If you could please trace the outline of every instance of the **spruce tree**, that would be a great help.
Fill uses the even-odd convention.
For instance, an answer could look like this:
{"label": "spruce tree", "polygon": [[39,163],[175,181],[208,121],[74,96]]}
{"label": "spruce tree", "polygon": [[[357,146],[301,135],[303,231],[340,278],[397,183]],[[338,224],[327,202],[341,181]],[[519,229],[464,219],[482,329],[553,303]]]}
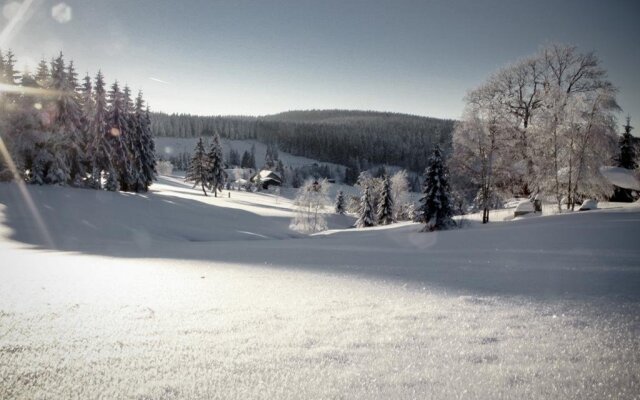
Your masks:
{"label": "spruce tree", "polygon": [[255,170],[257,168],[256,166],[255,151],[256,153],[255,145],[252,145],[250,155],[249,164],[249,168],[251,168]]}
{"label": "spruce tree", "polygon": [[374,208],[372,204],[371,194],[371,190],[369,187],[365,187],[365,189],[361,198],[360,202],[359,213],[358,211],[359,216],[356,222],[356,227],[360,228],[373,226],[375,221]]}
{"label": "spruce tree", "polygon": [[[628,116],[624,127],[625,131],[619,139],[619,154],[616,158],[617,164],[618,167],[632,170],[638,169],[637,156],[637,151],[631,131],[633,128],[630,124],[630,117]],[[611,199],[612,201],[623,202],[631,202],[635,200],[633,190],[615,186],[614,193]]]}
{"label": "spruce tree", "polygon": [[345,202],[344,195],[342,190],[339,190],[337,194],[335,204],[335,211],[337,214],[344,215],[345,213]]}
{"label": "spruce tree", "polygon": [[50,85],[50,77],[49,68],[47,63],[45,59],[41,59],[39,63],[36,71],[35,78],[37,83],[40,88],[48,88]]}
{"label": "spruce tree", "polygon": [[378,205],[377,214],[377,223],[382,225],[386,225],[390,224],[394,222],[393,211],[394,208],[392,194],[389,177],[385,175],[383,180],[382,191],[380,195],[380,201]]}
{"label": "spruce tree", "polygon": [[132,163],[134,171],[132,185],[132,190],[139,192],[146,192],[156,176],[156,171],[155,166],[156,162],[155,155],[155,148],[150,128],[150,124],[148,112],[145,108],[142,92],[139,92],[136,98],[132,113],[130,127],[130,150],[132,154]]}
{"label": "spruce tree", "polygon": [[156,179],[157,174],[156,167],[156,161],[157,163],[155,144],[151,127],[150,109],[147,103],[142,125],[143,132],[142,139],[145,157],[144,170],[144,176],[146,180],[146,187],[150,186],[152,182]]}
{"label": "spruce tree", "polygon": [[2,75],[3,73],[3,79],[4,83],[11,85],[17,85],[19,76],[15,68],[16,61],[14,53],[9,49],[4,57],[3,68]]}
{"label": "spruce tree", "polygon": [[625,131],[619,140],[619,144],[620,152],[617,158],[617,163],[618,167],[633,170],[638,169],[636,149],[631,131],[633,128],[630,124],[630,117],[628,116],[626,120],[626,124],[624,127]]}
{"label": "spruce tree", "polygon": [[217,191],[222,189],[224,185],[225,177],[223,151],[219,135],[215,134],[207,157],[209,169],[208,180],[209,189],[213,191],[215,197],[217,197]]}
{"label": "spruce tree", "polygon": [[[84,166],[83,166],[85,173],[92,173],[92,165],[91,161],[92,157],[90,154],[92,142],[91,127],[91,119],[94,113],[93,96],[93,88],[90,76],[86,75],[80,88],[81,124],[80,146],[84,151],[85,155],[84,160]],[[94,186],[91,178],[88,183],[88,186]]]}
{"label": "spruce tree", "polygon": [[185,181],[193,182],[193,188],[200,185],[205,196],[207,196],[206,189],[205,191],[206,186],[209,181],[209,172],[208,159],[202,139],[201,137],[197,143],[188,169],[186,173]]}
{"label": "spruce tree", "polygon": [[110,159],[113,170],[117,175],[120,190],[129,191],[129,184],[131,173],[131,162],[129,152],[126,143],[126,138],[128,134],[128,126],[123,94],[120,90],[117,80],[112,85],[107,98],[107,109],[108,140],[110,144]]}
{"label": "spruce tree", "polygon": [[423,196],[420,200],[420,206],[417,211],[418,215],[418,221],[425,224],[424,231],[431,231],[445,229],[453,225],[452,212],[449,196],[449,187],[447,179],[447,171],[440,148],[437,145],[429,161],[429,164],[425,172],[425,180],[422,192]]}
{"label": "spruce tree", "polygon": [[111,146],[109,138],[110,134],[110,130],[107,121],[107,104],[104,78],[100,70],[96,76],[95,80],[92,105],[93,111],[90,120],[90,126],[89,130],[91,138],[90,157],[92,179],[92,186],[97,189],[102,188],[101,177],[102,171],[108,172],[112,167],[112,163],[110,158],[111,150]]}
{"label": "spruce tree", "polygon": [[249,152],[250,151],[244,151],[242,156],[240,164],[241,168],[252,168],[251,165],[251,156]]}

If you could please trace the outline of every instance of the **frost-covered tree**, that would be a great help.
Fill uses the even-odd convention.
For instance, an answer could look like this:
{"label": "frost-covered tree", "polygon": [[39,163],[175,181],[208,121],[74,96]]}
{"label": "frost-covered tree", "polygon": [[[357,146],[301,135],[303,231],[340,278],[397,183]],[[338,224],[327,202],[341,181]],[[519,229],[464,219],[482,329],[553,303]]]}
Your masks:
{"label": "frost-covered tree", "polygon": [[365,186],[360,201],[358,212],[358,218],[355,225],[359,228],[370,227],[375,224],[375,214],[374,207],[372,202],[371,187]]}
{"label": "frost-covered tree", "polygon": [[89,152],[91,168],[91,176],[92,186],[97,189],[102,188],[101,176],[103,171],[108,173],[113,167],[111,157],[110,129],[107,120],[107,104],[104,77],[99,70],[95,79],[92,104],[93,112],[90,118],[90,123],[89,132],[92,137],[91,142],[91,146]]}
{"label": "frost-covered tree", "polygon": [[216,134],[213,138],[207,157],[207,163],[209,170],[207,183],[209,187],[213,192],[215,197],[217,197],[217,191],[223,189],[226,176],[224,169],[224,163],[222,146],[220,141],[220,137]]}
{"label": "frost-covered tree", "polygon": [[447,170],[440,148],[436,147],[425,172],[425,179],[423,193],[417,215],[418,221],[425,224],[424,231],[430,231],[446,229],[452,226],[454,223],[452,219],[452,210],[450,205],[449,192],[449,188],[447,178]]}
{"label": "frost-covered tree", "polygon": [[393,202],[393,214],[394,220],[405,220],[410,219],[406,214],[408,202],[409,185],[406,170],[398,170],[390,179],[391,191],[391,195]]}
{"label": "frost-covered tree", "polygon": [[201,137],[197,143],[184,180],[188,182],[193,182],[193,189],[199,185],[200,185],[205,196],[207,196],[206,187],[209,181],[209,173],[210,169],[208,163],[208,159],[202,139]]}
{"label": "frost-covered tree", "polygon": [[390,181],[389,177],[385,175],[383,179],[382,189],[380,195],[380,200],[377,206],[377,210],[376,219],[377,223],[381,225],[386,225],[390,224],[394,222],[394,214],[393,216],[394,206]]}
{"label": "frost-covered tree", "polygon": [[337,214],[344,215],[345,213],[345,201],[344,194],[342,190],[339,190],[336,197],[335,204],[335,211]]}
{"label": "frost-covered tree", "polygon": [[132,173],[131,156],[127,143],[129,134],[129,123],[126,109],[127,105],[123,94],[117,81],[112,84],[112,85],[107,97],[107,115],[108,137],[111,153],[109,154],[114,173],[118,175],[119,186],[120,190],[129,191]]}
{"label": "frost-covered tree", "polygon": [[329,199],[327,194],[328,188],[328,182],[325,180],[320,181],[309,179],[300,187],[294,200],[295,209],[295,213],[291,223],[290,228],[299,232],[306,233],[313,233],[326,230],[327,226],[324,210],[329,204]]}
{"label": "frost-covered tree", "polygon": [[136,112],[137,126],[140,131],[139,136],[142,160],[141,159],[142,176],[145,184],[144,188],[145,192],[155,179],[157,174],[156,167],[157,155],[156,157],[155,143],[153,139],[153,134],[151,130],[151,125],[149,105],[147,103],[143,113],[144,101],[142,98],[142,92],[139,92],[136,102]]}

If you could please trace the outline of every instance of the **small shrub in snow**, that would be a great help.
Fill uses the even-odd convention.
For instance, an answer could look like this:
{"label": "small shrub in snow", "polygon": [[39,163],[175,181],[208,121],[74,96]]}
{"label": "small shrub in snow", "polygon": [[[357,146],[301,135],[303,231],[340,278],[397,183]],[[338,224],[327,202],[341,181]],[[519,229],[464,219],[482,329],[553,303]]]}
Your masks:
{"label": "small shrub in snow", "polygon": [[313,233],[322,231],[327,229],[326,219],[323,211],[329,204],[329,199],[327,195],[328,183],[325,179],[321,181],[311,180],[306,181],[302,187],[298,191],[294,203],[296,210],[290,225],[290,228],[296,231],[304,233]]}
{"label": "small shrub in snow", "polygon": [[173,164],[169,161],[166,161],[162,160],[164,161],[159,161],[156,166],[158,174],[163,175],[171,175],[173,172],[173,168],[174,168]]}

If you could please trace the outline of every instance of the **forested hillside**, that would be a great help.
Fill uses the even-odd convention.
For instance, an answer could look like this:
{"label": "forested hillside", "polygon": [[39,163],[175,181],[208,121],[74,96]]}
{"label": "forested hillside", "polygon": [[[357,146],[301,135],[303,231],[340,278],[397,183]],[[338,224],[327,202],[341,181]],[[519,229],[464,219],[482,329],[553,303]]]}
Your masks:
{"label": "forested hillside", "polygon": [[277,143],[279,149],[292,154],[345,165],[356,171],[369,168],[373,164],[384,164],[395,165],[417,172],[423,171],[428,157],[437,143],[447,150],[450,146],[454,121],[401,114],[364,111],[322,110],[292,111],[261,117],[225,116],[200,116],[152,113],[152,129],[157,136],[176,137],[188,137],[209,136],[216,133],[225,138],[237,140],[255,139],[267,143]]}

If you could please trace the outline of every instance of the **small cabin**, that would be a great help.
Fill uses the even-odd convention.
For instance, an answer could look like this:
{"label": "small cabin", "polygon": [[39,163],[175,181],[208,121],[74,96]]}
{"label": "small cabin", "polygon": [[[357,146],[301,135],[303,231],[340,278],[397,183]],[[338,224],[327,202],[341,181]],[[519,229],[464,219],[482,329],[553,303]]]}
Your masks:
{"label": "small cabin", "polygon": [[272,186],[281,186],[283,182],[282,178],[278,174],[273,171],[269,170],[261,170],[251,178],[251,182],[255,184],[260,184],[263,189],[268,189]]}

